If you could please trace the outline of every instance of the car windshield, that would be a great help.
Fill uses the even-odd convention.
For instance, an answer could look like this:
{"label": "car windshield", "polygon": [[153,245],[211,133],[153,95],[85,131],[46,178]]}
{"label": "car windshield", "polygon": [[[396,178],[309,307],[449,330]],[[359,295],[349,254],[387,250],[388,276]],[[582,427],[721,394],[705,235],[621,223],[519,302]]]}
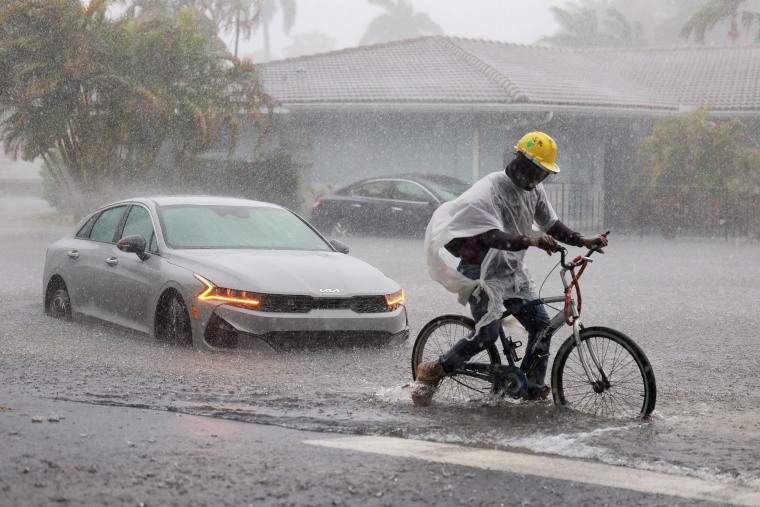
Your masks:
{"label": "car windshield", "polygon": [[469,188],[469,184],[456,178],[440,177],[427,180],[428,186],[441,197],[445,200],[452,200],[456,198]]}
{"label": "car windshield", "polygon": [[209,205],[172,205],[159,208],[167,244],[173,248],[184,249],[221,249],[236,248],[321,250],[330,251],[330,246],[294,214],[284,209],[263,207]]}

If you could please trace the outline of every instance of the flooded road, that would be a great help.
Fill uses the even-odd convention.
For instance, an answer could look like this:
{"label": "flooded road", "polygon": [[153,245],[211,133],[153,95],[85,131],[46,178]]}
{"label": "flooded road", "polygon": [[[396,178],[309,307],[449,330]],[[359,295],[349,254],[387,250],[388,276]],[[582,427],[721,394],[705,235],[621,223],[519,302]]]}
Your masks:
{"label": "flooded road", "polygon": [[[648,422],[594,420],[557,410],[549,403],[514,403],[498,399],[484,399],[464,405],[435,404],[425,409],[412,406],[409,399],[410,357],[414,337],[427,321],[440,314],[469,312],[455,302],[455,297],[427,278],[420,239],[348,238],[351,254],[374,264],[405,287],[411,330],[409,342],[386,348],[296,351],[287,353],[220,353],[172,348],[126,330],[83,320],[60,322],[45,316],[42,310],[42,271],[46,246],[68,230],[45,213],[8,220],[0,227],[0,242],[3,246],[0,339],[0,381],[9,388],[38,397],[169,411],[324,432],[383,435],[578,458],[629,467],[692,476],[760,489],[760,359],[756,350],[760,269],[760,243],[738,240],[678,238],[670,242],[658,237],[610,236],[610,248],[588,269],[582,280],[585,324],[615,327],[632,337],[648,355],[657,377],[658,399],[654,416]],[[559,258],[531,251],[527,262],[539,286]],[[541,295],[556,293],[560,279],[554,272]],[[553,341],[553,352],[569,333],[561,329]]]}

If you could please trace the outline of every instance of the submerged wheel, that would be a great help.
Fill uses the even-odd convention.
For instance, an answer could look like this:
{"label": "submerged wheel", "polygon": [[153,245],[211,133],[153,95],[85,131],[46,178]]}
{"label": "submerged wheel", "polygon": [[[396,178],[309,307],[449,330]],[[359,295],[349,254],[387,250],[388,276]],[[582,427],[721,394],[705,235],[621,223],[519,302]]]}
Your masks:
{"label": "submerged wheel", "polygon": [[69,294],[66,287],[63,286],[56,289],[52,294],[49,300],[47,311],[53,317],[61,319],[70,319],[72,314],[71,304]]}
{"label": "submerged wheel", "polygon": [[[554,400],[557,405],[568,407],[574,410],[596,416],[617,418],[648,417],[654,409],[656,401],[656,387],[655,378],[650,362],[639,346],[625,334],[609,328],[591,327],[580,330],[581,348],[577,347],[574,337],[570,336],[560,347],[553,363],[551,380]],[[583,367],[581,355],[593,377],[590,380]],[[591,351],[599,362],[600,370],[592,358]]]}
{"label": "submerged wheel", "polygon": [[[459,315],[445,315],[436,318],[426,324],[419,334],[414,344],[412,356],[412,375],[416,380],[416,369],[421,362],[438,360],[440,356],[451,348],[455,343],[471,334],[475,328],[475,322],[470,318]],[[478,396],[495,392],[496,388],[493,383],[465,375],[446,377],[440,381],[434,399],[456,402],[466,401]],[[496,346],[492,345],[469,360],[475,362],[501,364],[500,358]]]}
{"label": "submerged wheel", "polygon": [[187,346],[192,345],[192,331],[190,319],[187,308],[181,297],[176,292],[168,295],[157,313],[156,318],[157,323],[156,332],[157,339],[173,345]]}

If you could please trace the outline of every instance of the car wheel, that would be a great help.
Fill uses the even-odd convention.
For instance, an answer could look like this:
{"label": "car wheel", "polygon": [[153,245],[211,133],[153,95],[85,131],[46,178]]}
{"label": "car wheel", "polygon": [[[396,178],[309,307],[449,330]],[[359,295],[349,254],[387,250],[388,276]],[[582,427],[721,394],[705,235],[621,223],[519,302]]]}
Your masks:
{"label": "car wheel", "polygon": [[340,218],[333,223],[331,230],[331,236],[340,238],[341,237],[345,237],[353,235],[352,229],[349,225],[347,220],[343,218]]}
{"label": "car wheel", "polygon": [[186,305],[180,296],[176,293],[171,293],[165,300],[164,304],[160,308],[156,317],[158,324],[156,335],[159,340],[174,345],[187,346],[192,345],[192,329],[189,314]]}
{"label": "car wheel", "polygon": [[48,307],[47,309],[49,314],[55,318],[70,320],[72,314],[71,305],[69,294],[65,286],[56,289],[53,293],[49,301]]}

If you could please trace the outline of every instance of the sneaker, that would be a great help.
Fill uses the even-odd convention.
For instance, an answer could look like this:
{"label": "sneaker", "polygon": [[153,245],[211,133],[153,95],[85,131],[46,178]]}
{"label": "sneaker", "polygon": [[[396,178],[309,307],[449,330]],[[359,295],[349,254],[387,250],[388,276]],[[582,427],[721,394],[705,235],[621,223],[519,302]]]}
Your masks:
{"label": "sneaker", "polygon": [[551,393],[551,387],[546,385],[541,393],[536,393],[528,394],[523,397],[523,400],[528,401],[541,401],[547,399]]}
{"label": "sneaker", "polygon": [[423,382],[435,386],[445,375],[443,368],[437,361],[433,361],[429,362],[421,362],[416,369],[416,378],[417,382]]}
{"label": "sneaker", "polygon": [[429,406],[435,393],[438,384],[445,375],[443,368],[438,362],[423,362],[418,365],[416,372],[416,381],[412,389],[411,397],[414,405],[419,406]]}

